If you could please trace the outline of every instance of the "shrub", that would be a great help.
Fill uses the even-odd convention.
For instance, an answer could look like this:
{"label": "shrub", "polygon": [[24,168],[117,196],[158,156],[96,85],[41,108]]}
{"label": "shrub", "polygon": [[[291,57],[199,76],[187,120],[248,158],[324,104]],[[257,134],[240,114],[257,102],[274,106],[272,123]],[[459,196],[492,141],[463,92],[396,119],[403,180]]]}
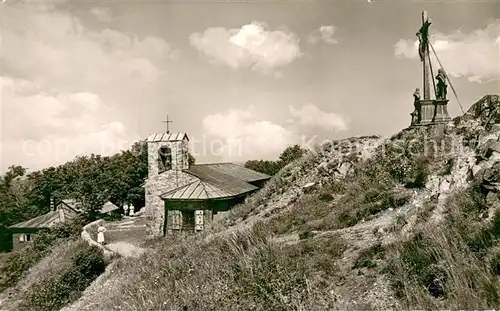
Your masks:
{"label": "shrub", "polygon": [[0,271],[0,292],[13,285],[19,280],[26,271],[42,258],[43,254],[38,253],[34,251],[32,247],[28,247],[18,252],[10,254],[5,263],[2,267]]}
{"label": "shrub", "polygon": [[4,265],[0,269],[0,292],[17,283],[24,273],[32,267],[48,254],[52,246],[57,244],[64,240],[78,237],[82,229],[82,223],[80,219],[77,219],[73,222],[68,224],[64,224],[53,227],[53,228],[40,231],[37,236],[32,245],[28,246],[17,252],[11,254]]}
{"label": "shrub", "polygon": [[337,180],[331,180],[323,187],[322,191],[325,193],[341,194],[345,192],[346,188],[346,184],[344,180],[341,181]]}
{"label": "shrub", "polygon": [[437,207],[437,203],[433,202],[425,202],[422,207],[423,208],[419,209],[417,216],[417,222],[419,223],[423,223],[427,221],[432,214],[432,213],[435,209]]}
{"label": "shrub", "polygon": [[[484,208],[479,191],[475,185],[450,197],[444,205],[448,213],[439,227],[432,223],[425,225],[410,240],[397,242],[387,249],[388,259],[386,272],[391,276],[391,284],[398,297],[412,307],[439,309],[444,307],[461,308],[488,308],[500,305],[500,285],[496,280],[496,275],[499,270],[499,255],[492,251],[500,238],[500,212],[496,214],[492,222],[487,224],[479,215]],[[487,260],[486,254],[493,254]]]}
{"label": "shrub", "polygon": [[314,235],[311,231],[305,230],[307,231],[304,231],[300,233],[299,234],[299,239],[302,240],[310,238],[314,236]]}
{"label": "shrub", "polygon": [[69,262],[62,262],[60,270],[53,271],[48,275],[29,288],[21,305],[21,310],[58,310],[68,303],[76,300],[84,289],[98,276],[104,272],[106,266],[102,250],[95,246],[89,246],[86,242],[81,242],[76,245]]}
{"label": "shrub", "polygon": [[384,249],[381,245],[382,244],[377,244],[373,246],[368,248],[361,251],[354,264],[352,269],[357,269],[365,267],[368,268],[375,268],[376,266],[375,259],[380,257],[383,256],[385,250]]}
{"label": "shrub", "polygon": [[117,221],[122,220],[124,215],[118,212],[111,212],[113,213],[108,213],[101,216],[100,219],[102,219],[106,221]]}
{"label": "shrub", "polygon": [[451,174],[454,164],[454,158],[449,158],[445,163],[444,167],[440,173],[440,175],[447,175]]}
{"label": "shrub", "polygon": [[410,171],[411,181],[406,183],[406,188],[421,188],[425,187],[426,180],[429,173],[429,159],[421,156],[415,159],[412,163],[412,168]]}
{"label": "shrub", "polygon": [[500,252],[496,252],[498,253],[494,254],[490,261],[490,267],[493,274],[497,276],[500,276]]}
{"label": "shrub", "polygon": [[362,194],[361,190],[356,198],[353,194],[353,196],[346,196],[342,198],[338,205],[342,207],[338,217],[338,222],[339,228],[348,227],[355,225],[361,220],[385,210],[402,206],[408,201],[409,195],[403,192],[397,192],[393,190],[388,190],[373,188],[369,188]]}
{"label": "shrub", "polygon": [[333,200],[335,198],[329,193],[322,193],[319,195],[319,199],[322,201],[329,202]]}
{"label": "shrub", "polygon": [[87,279],[93,279],[99,275],[103,272],[106,266],[102,250],[98,247],[94,246],[89,246],[84,243],[79,245],[76,252],[73,254],[72,259],[75,268]]}
{"label": "shrub", "polygon": [[271,218],[268,224],[271,231],[276,234],[282,234],[296,230],[310,230],[308,223],[315,221],[320,220],[332,212],[336,208],[329,203],[319,199],[316,195],[311,194],[309,195],[305,195],[301,197],[286,211],[279,214],[275,217]]}

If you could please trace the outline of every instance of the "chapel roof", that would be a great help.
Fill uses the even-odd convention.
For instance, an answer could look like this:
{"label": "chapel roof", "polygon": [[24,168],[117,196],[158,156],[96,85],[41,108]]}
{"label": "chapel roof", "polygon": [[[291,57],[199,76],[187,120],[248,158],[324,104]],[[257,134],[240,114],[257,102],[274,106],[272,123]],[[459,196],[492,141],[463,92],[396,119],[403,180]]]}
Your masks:
{"label": "chapel roof", "polygon": [[194,165],[183,171],[198,178],[198,180],[189,184],[177,188],[169,191],[160,196],[164,199],[192,200],[209,199],[217,199],[228,198],[244,194],[259,189],[250,182],[265,180],[271,178],[271,176],[251,170],[239,165],[231,163],[219,163],[215,164],[208,164]]}
{"label": "chapel roof", "polygon": [[210,164],[204,164],[192,165],[185,171],[194,175],[198,177],[203,178],[203,176],[209,176],[214,173],[222,173],[238,179],[242,180],[246,182],[252,182],[261,180],[265,180],[271,178],[269,175],[252,170],[240,165],[232,163],[214,163]]}
{"label": "chapel roof", "polygon": [[152,134],[148,137],[147,142],[160,142],[177,141],[181,141],[185,139],[189,140],[189,138],[186,133],[171,133],[162,132],[158,133]]}
{"label": "chapel roof", "polygon": [[197,180],[189,184],[179,187],[161,195],[161,199],[181,199],[200,200],[222,198],[226,198],[234,196],[234,193],[229,192],[214,185],[207,182],[201,180]]}

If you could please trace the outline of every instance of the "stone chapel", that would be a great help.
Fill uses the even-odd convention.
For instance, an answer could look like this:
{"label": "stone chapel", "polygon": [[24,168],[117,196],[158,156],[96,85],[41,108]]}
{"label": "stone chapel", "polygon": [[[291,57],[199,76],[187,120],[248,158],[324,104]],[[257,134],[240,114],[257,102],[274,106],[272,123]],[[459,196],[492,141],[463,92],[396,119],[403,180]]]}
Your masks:
{"label": "stone chapel", "polygon": [[142,186],[145,188],[146,210],[151,220],[151,230],[153,235],[160,236],[181,233],[192,233],[204,230],[210,225],[214,215],[220,212],[229,210],[233,206],[242,202],[245,197],[262,187],[271,176],[251,170],[239,165],[231,163],[221,163],[189,165],[189,139],[187,133],[171,133],[167,131],[150,135],[147,140],[148,160],[148,177]]}

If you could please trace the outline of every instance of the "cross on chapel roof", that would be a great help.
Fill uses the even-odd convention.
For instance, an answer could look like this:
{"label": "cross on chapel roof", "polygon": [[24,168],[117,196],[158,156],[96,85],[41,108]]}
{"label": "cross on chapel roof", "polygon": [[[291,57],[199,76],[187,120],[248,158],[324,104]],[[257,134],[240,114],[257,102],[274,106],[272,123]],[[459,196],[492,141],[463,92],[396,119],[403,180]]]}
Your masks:
{"label": "cross on chapel roof", "polygon": [[173,121],[169,120],[168,115],[167,113],[167,119],[161,122],[166,123],[166,133],[169,134],[170,134],[169,125],[169,123],[173,123]]}

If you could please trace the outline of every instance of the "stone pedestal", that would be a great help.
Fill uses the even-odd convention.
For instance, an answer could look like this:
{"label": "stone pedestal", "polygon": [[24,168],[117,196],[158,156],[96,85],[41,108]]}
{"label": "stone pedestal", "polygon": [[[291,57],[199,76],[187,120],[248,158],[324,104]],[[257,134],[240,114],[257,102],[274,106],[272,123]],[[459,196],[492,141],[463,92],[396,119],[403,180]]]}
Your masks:
{"label": "stone pedestal", "polygon": [[420,100],[421,111],[421,115],[420,122],[416,122],[411,125],[414,126],[420,126],[433,124],[447,122],[451,120],[451,118],[448,113],[447,108],[448,100]]}

